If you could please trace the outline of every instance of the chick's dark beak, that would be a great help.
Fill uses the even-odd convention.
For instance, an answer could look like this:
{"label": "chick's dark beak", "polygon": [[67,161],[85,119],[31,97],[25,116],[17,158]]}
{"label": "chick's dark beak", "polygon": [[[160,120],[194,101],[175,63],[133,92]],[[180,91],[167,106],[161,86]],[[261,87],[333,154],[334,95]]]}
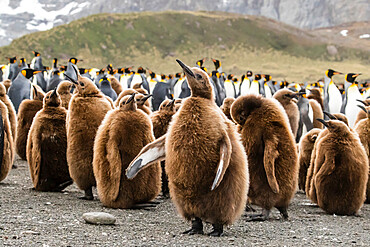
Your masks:
{"label": "chick's dark beak", "polygon": [[181,61],[178,59],[176,59],[176,60],[182,68],[186,75],[193,76],[191,77],[195,78],[195,76],[191,69]]}
{"label": "chick's dark beak", "polygon": [[333,120],[337,120],[337,118],[333,115],[328,112],[324,111],[323,112],[329,119]]}
{"label": "chick's dark beak", "polygon": [[57,87],[55,87],[55,88],[50,96],[51,98],[57,96]]}
{"label": "chick's dark beak", "polygon": [[326,121],[322,119],[315,119],[320,122],[325,126],[328,127],[328,125]]}
{"label": "chick's dark beak", "polygon": [[135,98],[135,94],[137,93],[133,93],[130,98],[126,101],[126,105],[127,104],[134,100]]}

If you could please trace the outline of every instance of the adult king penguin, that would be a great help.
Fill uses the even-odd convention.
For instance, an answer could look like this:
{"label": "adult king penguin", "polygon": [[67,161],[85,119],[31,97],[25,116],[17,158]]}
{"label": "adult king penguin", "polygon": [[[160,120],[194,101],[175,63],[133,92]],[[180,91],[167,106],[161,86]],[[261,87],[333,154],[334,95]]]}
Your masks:
{"label": "adult king penguin", "polygon": [[223,232],[223,226],[233,223],[242,213],[246,202],[246,196],[248,188],[248,172],[246,156],[241,143],[234,124],[225,117],[215,103],[212,87],[207,73],[197,67],[191,68],[177,60],[185,73],[191,90],[191,96],[183,101],[181,108],[173,117],[168,133],[145,147],[131,163],[126,173],[128,178],[134,178],[140,170],[159,160],[166,160],[166,171],[169,181],[170,194],[180,214],[187,220],[192,220],[192,228],[184,233],[189,234],[203,234],[203,221],[212,223],[213,229],[210,236],[220,236]]}
{"label": "adult king penguin", "polygon": [[324,83],[324,109],[325,111],[333,114],[334,113],[340,113],[340,111],[342,103],[342,97],[340,92],[332,80],[333,75],[341,74],[343,73],[339,72],[329,69],[325,72]]}
{"label": "adult king penguin", "polygon": [[346,84],[348,85],[345,89],[345,97],[342,106],[341,113],[345,114],[346,115],[348,119],[349,127],[353,128],[355,124],[356,119],[360,109],[357,105],[357,101],[363,99],[363,98],[355,82],[356,77],[360,75],[360,74],[349,73],[345,75]]}

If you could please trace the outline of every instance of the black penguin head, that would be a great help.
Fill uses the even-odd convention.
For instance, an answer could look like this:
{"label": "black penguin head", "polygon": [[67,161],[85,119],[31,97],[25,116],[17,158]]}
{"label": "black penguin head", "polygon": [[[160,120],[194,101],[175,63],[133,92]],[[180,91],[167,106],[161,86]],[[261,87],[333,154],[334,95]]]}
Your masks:
{"label": "black penguin head", "polygon": [[347,75],[346,73],[345,80],[351,83],[355,83],[355,79],[360,75],[362,74],[360,73],[357,74],[353,73],[348,73]]}
{"label": "black penguin head", "polygon": [[263,99],[262,96],[258,95],[245,95],[247,96],[242,96],[237,98],[233,104],[231,106],[230,112],[232,117],[234,121],[240,125],[244,125],[248,117],[256,110],[261,107],[263,103]]}
{"label": "black penguin head", "polygon": [[266,82],[271,80],[271,76],[269,75],[265,75],[267,74],[263,75],[263,77],[264,77]]}
{"label": "black penguin head", "polygon": [[128,111],[135,111],[137,110],[137,106],[135,98],[136,92],[135,92],[130,95],[127,95],[122,98],[119,105],[121,110]]}
{"label": "black penguin head", "polygon": [[233,74],[229,74],[227,77],[228,80],[232,80],[234,76]]}
{"label": "black penguin head", "polygon": [[197,66],[202,67],[205,61],[205,58],[202,59],[197,61],[196,64]]}
{"label": "black penguin head", "polygon": [[212,58],[212,60],[215,66],[215,69],[218,70],[221,66],[221,62],[219,60],[215,59]]}
{"label": "black penguin head", "polygon": [[38,57],[42,55],[40,53],[36,51],[32,51],[35,57]]}
{"label": "black penguin head", "polygon": [[189,86],[191,90],[192,96],[210,99],[214,99],[213,90],[209,77],[207,73],[201,69],[196,67],[191,68],[183,63],[183,62],[177,59],[176,61],[177,61],[182,68],[185,73]]}
{"label": "black penguin head", "polygon": [[258,81],[261,79],[261,74],[255,74],[255,80]]}
{"label": "black penguin head", "polygon": [[28,68],[26,68],[22,70],[21,73],[22,75],[28,79],[30,79],[33,75],[38,73],[42,71],[35,70]]}
{"label": "black penguin head", "polygon": [[14,57],[6,57],[9,61],[10,64],[12,64],[16,62],[17,61],[17,57],[16,56]]}
{"label": "black penguin head", "polygon": [[79,62],[82,61],[84,61],[79,59],[78,59],[74,57],[73,57],[69,59],[69,63],[70,62],[75,65]]}
{"label": "black penguin head", "polygon": [[253,76],[253,72],[249,70],[249,72],[248,70],[246,74],[247,76],[248,77],[249,77]]}
{"label": "black penguin head", "polygon": [[128,74],[131,73],[131,68],[132,70],[133,66],[131,66],[126,68],[125,67],[124,72]]}
{"label": "black penguin head", "polygon": [[59,94],[57,92],[57,87],[54,87],[56,88],[52,91],[47,92],[44,98],[44,106],[56,107],[60,106],[61,102],[61,100]]}
{"label": "black penguin head", "polygon": [[175,76],[177,78],[181,78],[181,73],[176,73]]}
{"label": "black penguin head", "polygon": [[325,73],[327,77],[332,78],[332,76],[339,74],[343,74],[340,72],[338,72],[331,69],[328,69]]}
{"label": "black penguin head", "polygon": [[55,58],[53,60],[53,67],[57,67],[58,60],[59,59]]}
{"label": "black penguin head", "polygon": [[142,74],[140,73],[144,73],[144,71],[143,67],[139,67],[137,71],[137,73]]}
{"label": "black penguin head", "polygon": [[26,58],[21,58],[20,61],[21,64],[26,63]]}
{"label": "black penguin head", "polygon": [[157,76],[156,75],[153,71],[149,70],[149,74],[152,79],[153,79]]}
{"label": "black penguin head", "polygon": [[82,75],[88,72],[88,70],[84,68],[80,68],[78,69],[80,74]]}

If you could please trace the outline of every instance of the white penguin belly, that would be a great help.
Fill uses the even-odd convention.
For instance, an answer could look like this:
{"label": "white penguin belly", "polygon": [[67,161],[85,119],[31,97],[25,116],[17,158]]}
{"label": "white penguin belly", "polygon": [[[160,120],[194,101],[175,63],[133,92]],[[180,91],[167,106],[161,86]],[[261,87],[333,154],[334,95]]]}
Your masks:
{"label": "white penguin belly", "polygon": [[251,84],[248,94],[259,95],[259,83],[254,81],[251,83]]}
{"label": "white penguin belly", "polygon": [[329,99],[329,107],[330,113],[340,113],[340,111],[342,103],[342,97],[340,92],[334,84],[330,84],[328,89]]}
{"label": "white penguin belly", "polygon": [[224,86],[225,86],[226,96],[227,97],[235,98],[235,93],[233,85],[230,83],[234,83],[232,82],[225,81]]}

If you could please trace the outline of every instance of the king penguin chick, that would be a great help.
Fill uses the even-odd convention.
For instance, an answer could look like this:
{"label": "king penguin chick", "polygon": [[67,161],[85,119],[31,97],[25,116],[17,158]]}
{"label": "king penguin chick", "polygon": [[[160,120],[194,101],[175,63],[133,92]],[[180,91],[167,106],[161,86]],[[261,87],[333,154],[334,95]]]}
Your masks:
{"label": "king penguin chick", "polygon": [[14,159],[14,144],[12,135],[10,122],[8,118],[8,111],[7,107],[4,103],[0,101],[0,181],[4,180],[12,167]]}
{"label": "king penguin chick", "polygon": [[[359,112],[356,118],[355,125],[356,126],[359,121],[363,119],[366,119],[367,117],[367,113],[363,111],[359,111]],[[363,104],[367,110],[370,109],[370,99],[365,99],[367,100],[356,100],[359,102]]]}
{"label": "king penguin chick", "polygon": [[308,169],[310,165],[311,157],[311,156],[317,137],[321,131],[321,129],[315,128],[313,129],[312,129],[303,136],[302,137],[299,144],[299,158],[298,156],[299,170],[298,182],[299,188],[303,191],[305,191],[307,172]]}
{"label": "king penguin chick", "polygon": [[160,191],[161,173],[159,163],[146,169],[132,180],[127,179],[124,175],[124,171],[132,160],[140,151],[145,145],[153,141],[154,137],[152,133],[152,125],[148,115],[144,113],[136,107],[135,94],[123,97],[118,108],[111,111],[107,114],[97,133],[94,145],[94,157],[93,162],[94,174],[96,178],[98,192],[100,201],[107,207],[118,208],[132,208],[139,204],[147,203],[157,197]]}
{"label": "king penguin chick", "polygon": [[313,89],[306,89],[309,90],[310,94],[307,95],[308,100],[309,99],[315,100],[320,104],[322,111],[324,108],[323,99],[321,95],[320,90],[316,88],[311,88]]}
{"label": "king penguin chick", "polygon": [[14,106],[6,93],[6,89],[4,85],[0,83],[0,99],[7,107],[8,113],[8,117],[11,127],[11,129],[13,140],[14,141],[16,137],[17,126],[16,128],[17,122],[17,118]]}
{"label": "king penguin chick", "polygon": [[71,82],[67,81],[61,81],[58,86],[57,91],[57,92],[61,99],[61,106],[68,110],[68,106],[72,96],[71,91],[73,85]]}
{"label": "king penguin chick", "polygon": [[[316,139],[311,155],[311,159],[309,167],[307,171],[306,183],[305,188],[306,195],[312,202],[317,203],[315,187],[314,189],[313,185],[313,179],[315,171],[316,171],[315,166],[315,162],[317,155],[318,145],[319,141],[329,133],[328,129],[323,129],[319,134]],[[333,120],[337,120],[341,121],[348,126],[348,121],[345,115],[340,113],[336,113],[332,114],[325,112],[324,112],[326,116]]]}
{"label": "king penguin chick", "polygon": [[133,89],[129,88],[124,90],[118,95],[118,96],[115,102],[114,101],[114,106],[117,107],[118,107],[121,100],[124,96],[128,95],[132,95],[133,93],[137,93],[137,91]]}
{"label": "king penguin chick", "polygon": [[67,112],[65,108],[61,106],[61,101],[56,88],[54,90],[47,93],[44,98],[43,107],[35,116],[29,131],[29,135],[27,141],[27,159],[34,188],[38,191],[61,191],[70,184],[72,184],[72,180],[69,174],[66,153],[67,147],[66,124],[66,116]]}
{"label": "king penguin chick", "polygon": [[294,137],[296,137],[298,128],[300,114],[299,111],[296,101],[298,98],[296,93],[288,89],[279,89],[272,97],[279,101],[285,110],[287,114],[289,121],[290,126]]}
{"label": "king penguin chick", "polygon": [[139,93],[144,94],[148,94],[147,90],[146,90],[140,86],[144,85],[143,84],[143,82],[139,83],[135,83],[132,88],[133,89],[137,91]]}
{"label": "king penguin chick", "polygon": [[235,121],[240,125],[239,129],[248,159],[249,170],[251,179],[248,197],[250,203],[262,207],[262,214],[250,216],[249,220],[268,220],[271,208],[276,207],[285,219],[289,217],[287,210],[290,201],[294,195],[297,186],[298,174],[297,150],[293,135],[289,127],[289,121],[285,112],[279,103],[273,98],[268,99],[261,96],[251,95],[246,95],[238,98],[231,107],[231,115]]}
{"label": "king penguin chick", "polygon": [[292,133],[290,130],[288,117],[278,101],[272,98],[264,98],[260,95],[247,95],[238,98],[233,104],[231,108],[231,114],[235,122],[239,124],[239,130],[245,150],[247,155],[250,175],[250,188],[248,198],[250,203],[262,207],[262,214],[256,215],[251,215],[248,220],[268,220],[271,207],[276,207],[280,212],[284,219],[288,218],[287,208],[296,190],[298,177],[298,168],[296,144]]}
{"label": "king penguin chick", "polygon": [[108,80],[110,80],[112,89],[116,92],[117,96],[118,95],[123,91],[123,87],[122,86],[115,76],[110,76],[109,75]]}
{"label": "king penguin chick", "polygon": [[93,148],[95,135],[98,128],[107,112],[112,109],[111,104],[104,95],[90,79],[80,76],[77,69],[74,66],[74,77],[77,78],[77,81],[70,77],[69,78],[77,87],[78,92],[72,96],[69,106],[66,123],[67,127],[67,158],[70,175],[79,188],[85,192],[85,196],[80,199],[92,200],[93,198],[92,188],[96,183],[93,172],[92,162],[93,158]]}
{"label": "king penguin chick", "polygon": [[5,80],[1,82],[5,87],[6,88],[6,92],[8,92],[9,89],[12,84],[12,81],[9,79],[5,79]]}
{"label": "king penguin chick", "polygon": [[315,170],[313,180],[313,186],[315,187],[318,206],[330,214],[345,215],[355,215],[364,203],[366,195],[366,187],[368,178],[369,170],[368,158],[357,134],[353,133],[347,125],[340,121],[336,120],[330,120],[328,121],[320,120],[328,128],[328,134],[318,142],[317,156],[315,162]]}
{"label": "king penguin chick", "polygon": [[145,95],[139,93],[135,95],[135,99],[137,104],[137,108],[141,110],[148,115],[151,115],[152,112],[150,108],[150,104],[148,100],[148,99],[153,96],[151,94]]}
{"label": "king penguin chick", "polygon": [[236,126],[225,117],[216,104],[210,80],[206,72],[199,68],[190,68],[179,60],[177,60],[185,73],[191,90],[191,96],[184,100],[178,112],[174,115],[166,135],[147,145],[131,163],[126,172],[127,178],[132,178],[145,167],[154,162],[165,159],[171,197],[176,206],[178,212],[187,220],[192,220],[192,228],[183,234],[203,234],[203,221],[213,224],[213,230],[209,235],[214,236],[220,236],[223,232],[223,226],[233,223],[242,213],[246,203],[246,197],[248,189],[248,167],[245,153],[236,130]]}
{"label": "king penguin chick", "polygon": [[236,99],[232,98],[229,97],[224,99],[223,103],[220,108],[225,115],[228,119],[234,122],[234,121],[231,116],[231,108],[232,104],[236,101],[234,100]]}
{"label": "king penguin chick", "polygon": [[26,160],[26,149],[28,133],[34,117],[38,111],[42,109],[43,103],[44,94],[41,90],[39,90],[37,86],[33,85],[34,88],[33,93],[33,99],[27,99],[23,100],[19,107],[17,122],[17,127],[15,144],[16,152],[20,157],[21,159]]}
{"label": "king penguin chick", "polygon": [[[170,123],[174,114],[176,113],[175,104],[175,99],[173,100],[165,99],[162,103],[159,108],[159,111],[154,112],[152,116],[151,115],[151,119],[153,126],[153,132],[156,139],[157,139],[166,134]],[[161,161],[162,173],[162,194],[165,198],[169,196],[168,180],[168,178],[165,172],[165,161]]]}
{"label": "king penguin chick", "polygon": [[[355,130],[358,134],[361,142],[365,149],[368,159],[370,165],[370,109],[366,109],[365,107],[361,106],[359,106],[367,116],[366,118],[361,120],[356,124],[355,129]],[[370,203],[370,181],[369,179],[367,183],[366,196],[366,203]],[[369,178],[370,176],[370,170],[369,172]]]}

